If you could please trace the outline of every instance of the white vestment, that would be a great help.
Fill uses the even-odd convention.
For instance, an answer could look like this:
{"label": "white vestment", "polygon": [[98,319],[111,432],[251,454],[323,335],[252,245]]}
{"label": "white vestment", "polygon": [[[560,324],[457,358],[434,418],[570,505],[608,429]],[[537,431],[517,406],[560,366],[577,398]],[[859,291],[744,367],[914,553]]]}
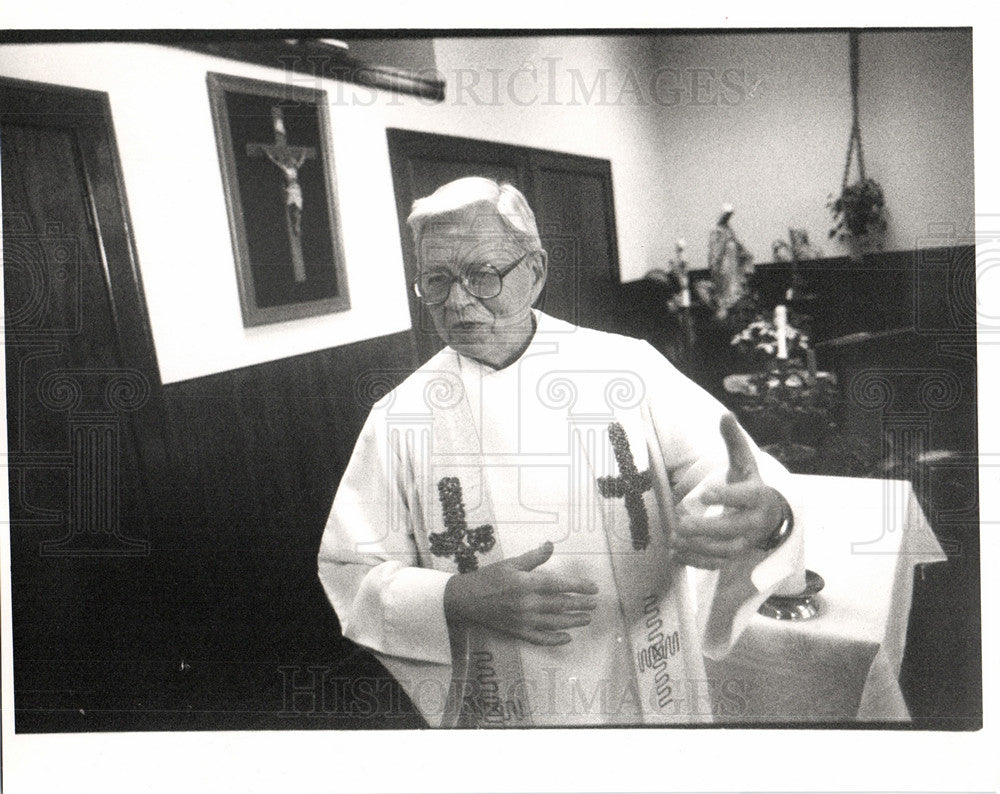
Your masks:
{"label": "white vestment", "polygon": [[[536,312],[536,332],[525,353],[500,371],[445,348],[373,407],[338,489],[320,549],[319,574],[346,637],[375,652],[432,726],[687,723],[711,720],[710,694],[724,699],[726,682],[706,682],[702,653],[714,658],[725,654],[764,599],[780,585],[802,580],[801,531],[770,554],[755,551],[718,572],[689,569],[672,562],[667,543],[679,510],[705,510],[697,496],[707,483],[724,481],[728,459],[718,424],[724,408],[643,341],[579,328]],[[536,646],[484,630],[463,636],[450,635],[442,603],[446,581],[462,567],[482,566],[532,550],[547,540],[554,544],[554,554],[540,569],[580,574],[599,585],[598,605],[589,626],[569,630],[572,642],[558,647]],[[763,479],[790,499],[787,473],[773,458],[756,451]]]}

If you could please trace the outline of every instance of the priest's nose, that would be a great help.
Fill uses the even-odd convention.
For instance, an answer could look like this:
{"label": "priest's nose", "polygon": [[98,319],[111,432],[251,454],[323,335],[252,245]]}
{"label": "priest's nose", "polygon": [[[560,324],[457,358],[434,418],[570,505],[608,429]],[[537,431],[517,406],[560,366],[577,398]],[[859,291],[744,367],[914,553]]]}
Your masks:
{"label": "priest's nose", "polygon": [[455,279],[452,283],[448,296],[445,302],[445,307],[455,313],[460,313],[465,308],[476,303],[477,299],[469,293],[460,280]]}

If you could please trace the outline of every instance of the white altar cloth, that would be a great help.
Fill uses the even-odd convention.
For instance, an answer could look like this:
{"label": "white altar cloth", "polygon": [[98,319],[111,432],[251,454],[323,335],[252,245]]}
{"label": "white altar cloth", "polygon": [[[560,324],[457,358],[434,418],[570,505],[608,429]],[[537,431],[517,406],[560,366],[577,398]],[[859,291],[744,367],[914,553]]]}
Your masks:
{"label": "white altar cloth", "polygon": [[806,567],[822,575],[826,585],[817,598],[821,613],[809,621],[779,621],[757,614],[728,656],[718,662],[706,659],[707,689],[711,693],[716,721],[729,722],[909,721],[909,714],[898,683],[911,604],[915,566],[947,560],[907,481],[796,475],[799,503],[792,506],[804,530]]}

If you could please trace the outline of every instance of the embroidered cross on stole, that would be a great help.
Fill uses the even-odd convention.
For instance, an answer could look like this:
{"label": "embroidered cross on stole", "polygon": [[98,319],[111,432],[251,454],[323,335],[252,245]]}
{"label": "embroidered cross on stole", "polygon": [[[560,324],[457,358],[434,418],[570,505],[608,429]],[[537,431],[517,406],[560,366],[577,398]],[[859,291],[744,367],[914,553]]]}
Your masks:
{"label": "embroidered cross on stole", "polygon": [[429,538],[432,554],[441,557],[454,557],[460,574],[478,569],[477,552],[485,554],[491,551],[495,544],[495,535],[492,525],[485,524],[470,530],[467,526],[461,484],[458,477],[442,477],[438,484],[439,498],[444,516],[445,533],[430,533]]}
{"label": "embroidered cross on stole", "polygon": [[618,477],[610,476],[599,477],[597,482],[601,495],[606,498],[624,498],[626,510],[628,515],[633,548],[637,550],[644,550],[649,544],[649,517],[642,497],[643,493],[652,490],[652,478],[649,468],[640,473],[637,469],[627,435],[621,424],[614,422],[608,426],[608,434],[620,473]]}

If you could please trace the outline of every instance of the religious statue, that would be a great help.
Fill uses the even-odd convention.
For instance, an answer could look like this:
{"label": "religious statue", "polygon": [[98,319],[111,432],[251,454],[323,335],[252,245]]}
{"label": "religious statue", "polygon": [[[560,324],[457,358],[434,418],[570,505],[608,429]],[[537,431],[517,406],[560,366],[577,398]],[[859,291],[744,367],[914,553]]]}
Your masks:
{"label": "religious statue", "polygon": [[295,281],[300,283],[306,280],[305,264],[302,250],[301,221],[304,204],[302,189],[298,179],[299,171],[306,160],[314,159],[318,156],[314,147],[288,146],[287,135],[282,110],[279,105],[274,105],[271,110],[275,141],[271,144],[251,143],[246,144],[247,155],[253,157],[263,154],[280,170],[284,178],[286,222]]}
{"label": "religious statue", "polygon": [[772,244],[773,261],[791,263],[791,271],[787,288],[785,292],[785,299],[789,301],[815,297],[804,293],[804,283],[798,267],[799,262],[816,259],[822,255],[821,251],[810,244],[807,231],[802,229],[789,228],[789,243],[782,240],[775,240]]}
{"label": "religious statue", "polygon": [[675,313],[680,310],[691,309],[691,289],[688,265],[683,256],[686,246],[686,241],[680,237],[675,243],[676,258],[670,261],[671,272],[677,282],[679,290],[670,302],[670,310]]}
{"label": "religious statue", "polygon": [[303,206],[303,201],[301,187],[298,181],[298,171],[305,159],[304,155],[297,157],[288,156],[283,158],[270,151],[266,151],[267,156],[279,169],[284,174],[285,180],[286,210],[291,228],[296,236],[301,236],[301,214]]}
{"label": "religious statue", "polygon": [[717,320],[725,320],[731,310],[747,292],[747,276],[753,272],[753,257],[739,241],[729,225],[729,221],[734,211],[733,205],[726,203],[723,207],[715,228],[711,232],[709,243],[708,264],[712,275],[714,300]]}

